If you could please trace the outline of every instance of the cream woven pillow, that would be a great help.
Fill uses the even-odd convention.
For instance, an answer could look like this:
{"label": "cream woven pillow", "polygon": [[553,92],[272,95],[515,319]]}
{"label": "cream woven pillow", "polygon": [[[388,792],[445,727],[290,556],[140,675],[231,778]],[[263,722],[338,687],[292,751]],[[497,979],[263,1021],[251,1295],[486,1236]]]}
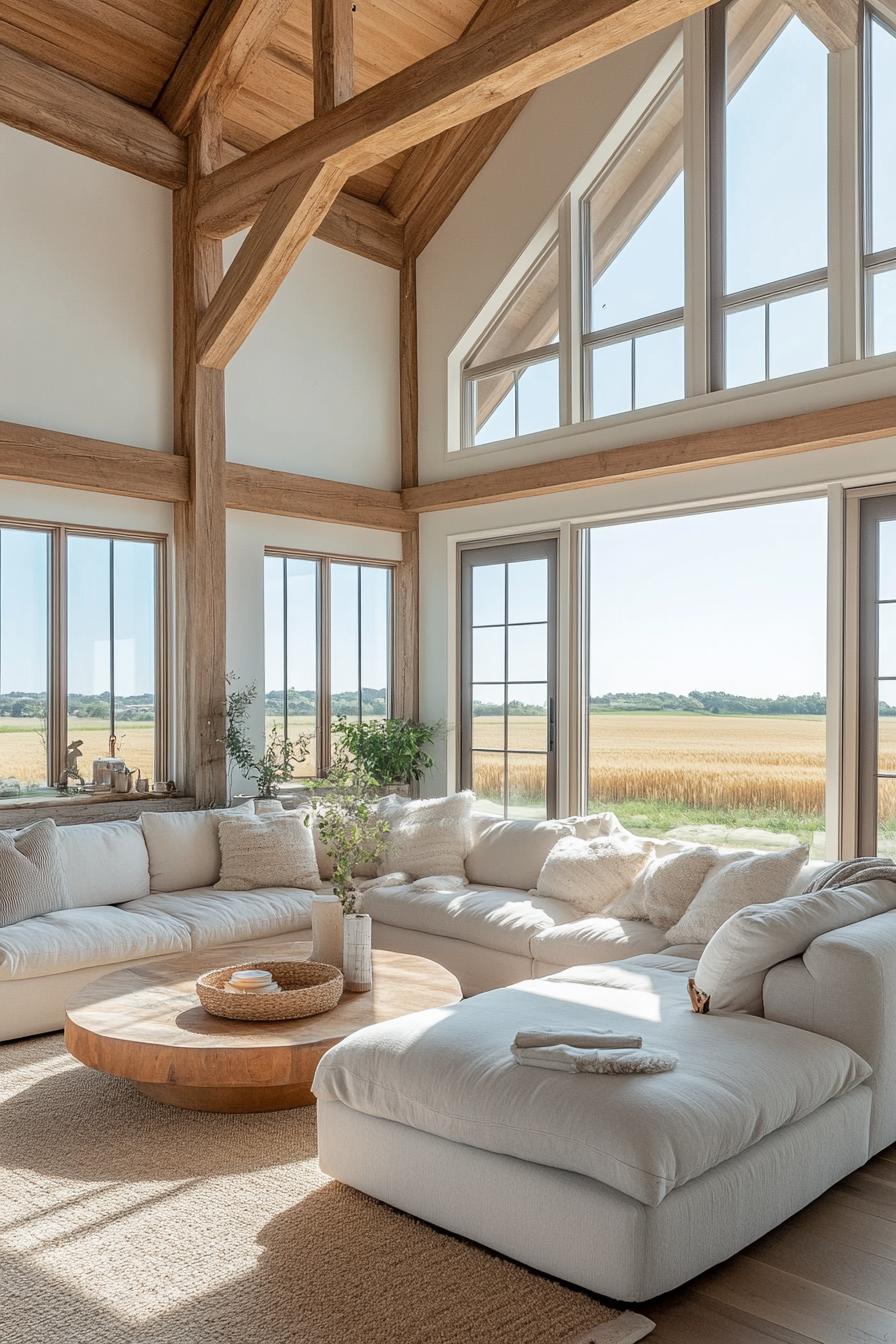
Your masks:
{"label": "cream woven pillow", "polygon": [[283,812],[233,818],[222,817],[219,822],[219,836],[221,855],[220,879],[215,883],[215,890],[246,891],[266,887],[290,887],[317,890],[321,885],[315,854],[311,828],[306,826],[303,812]]}
{"label": "cream woven pillow", "polygon": [[574,836],[559,840],[548,854],[538,879],[536,895],[564,901],[585,914],[602,913],[632,885],[653,856],[652,843],[627,835],[609,835],[588,841]]}
{"label": "cream woven pillow", "polygon": [[407,873],[414,879],[432,876],[454,876],[466,881],[465,860],[472,846],[472,806],[476,796],[468,790],[451,796],[424,800],[407,801],[392,795],[380,801],[378,812],[389,824],[383,852],[378,864],[379,875],[397,872]]}
{"label": "cream woven pillow", "polygon": [[71,903],[67,894],[55,823],[48,818],[18,831],[0,831],[0,927],[70,907]]}
{"label": "cream woven pillow", "polygon": [[758,853],[753,851],[739,852],[724,856],[711,868],[705,881],[680,920],[667,931],[668,944],[706,944],[729,918],[743,907],[779,901],[786,895],[808,857],[808,847],[800,846],[786,850]]}

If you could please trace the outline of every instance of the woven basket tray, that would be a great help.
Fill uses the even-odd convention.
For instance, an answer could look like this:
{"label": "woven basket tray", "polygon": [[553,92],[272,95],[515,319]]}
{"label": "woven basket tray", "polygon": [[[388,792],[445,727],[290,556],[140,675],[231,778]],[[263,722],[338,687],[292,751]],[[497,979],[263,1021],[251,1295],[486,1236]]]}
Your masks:
{"label": "woven basket tray", "polygon": [[[299,1018],[325,1012],[336,1006],[343,992],[343,975],[336,967],[318,962],[288,960],[245,963],[218,969],[205,973],[196,981],[196,992],[203,1007],[211,1014],[229,1019],[255,1021],[279,1021]],[[224,987],[235,970],[258,969],[270,971],[274,980],[282,987],[279,994],[260,994],[249,991],[229,992]]]}

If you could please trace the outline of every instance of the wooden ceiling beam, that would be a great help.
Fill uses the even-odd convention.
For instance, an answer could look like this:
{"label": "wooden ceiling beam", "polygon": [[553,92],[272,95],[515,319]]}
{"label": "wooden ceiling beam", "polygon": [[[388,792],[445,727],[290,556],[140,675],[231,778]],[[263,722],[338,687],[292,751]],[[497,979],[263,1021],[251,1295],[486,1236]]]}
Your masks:
{"label": "wooden ceiling beam", "polygon": [[844,51],[855,47],[859,41],[860,23],[860,6],[857,0],[791,0],[793,10],[814,35],[832,52]]}
{"label": "wooden ceiling beam", "polygon": [[404,230],[400,221],[386,209],[358,198],[344,190],[338,196],[317,229],[317,237],[381,264],[400,269],[404,253]]}
{"label": "wooden ceiling beam", "polygon": [[185,459],[169,453],[3,421],[0,425],[0,478],[171,503],[181,503],[190,498],[189,465]]}
{"label": "wooden ceiling beam", "polygon": [[332,164],[321,164],[281,184],[272,194],[246,237],[199,322],[198,337],[198,359],[202,367],[223,369],[245,340],[269,304],[304,246],[317,229],[338,195],[345,178],[342,170]]}
{"label": "wooden ceiling beam", "polygon": [[423,512],[517,499],[714,466],[793,454],[896,436],[896,397],[888,397],[744,425],[697,433],[447,480],[402,490],[404,507]]}
{"label": "wooden ceiling beam", "polygon": [[353,0],[312,0],[312,31],[314,114],[317,117],[350,99],[353,94]]}
{"label": "wooden ceiling beam", "polygon": [[108,165],[169,188],[182,187],[186,177],[186,150],[184,141],[149,112],[6,47],[0,45],[0,121]]}
{"label": "wooden ceiling beam", "polygon": [[712,0],[530,0],[505,18],[465,35],[330,111],[211,174],[202,184],[198,225],[215,236],[237,231],[256,217],[269,193],[286,179],[319,162],[331,161],[351,175],[509,102],[558,77],[708,7]]}
{"label": "wooden ceiling beam", "polygon": [[277,25],[289,8],[292,0],[210,0],[190,40],[155,103],[154,111],[173,131],[184,135],[201,99],[207,94],[214,96],[222,106],[238,89],[249,73],[253,62],[265,49]]}
{"label": "wooden ceiling beam", "polygon": [[399,492],[366,487],[241,464],[228,461],[225,473],[225,495],[227,507],[231,509],[310,519],[398,532],[413,531],[417,526],[417,515],[404,509]]}

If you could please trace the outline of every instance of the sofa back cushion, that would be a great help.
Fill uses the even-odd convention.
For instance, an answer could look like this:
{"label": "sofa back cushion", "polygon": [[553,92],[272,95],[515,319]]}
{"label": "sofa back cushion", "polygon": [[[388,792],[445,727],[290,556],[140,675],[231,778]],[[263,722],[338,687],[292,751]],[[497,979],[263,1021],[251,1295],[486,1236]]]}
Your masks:
{"label": "sofa back cushion", "polygon": [[149,858],[150,892],[167,892],[214,886],[219,877],[221,862],[218,829],[220,816],[255,815],[252,800],[233,808],[183,812],[143,812],[141,820]]}
{"label": "sofa back cushion", "polygon": [[118,904],[148,895],[150,891],[149,857],[141,823],[137,819],[111,822],[74,824],[58,828],[58,841],[70,906],[77,908]]}
{"label": "sofa back cushion", "polygon": [[476,814],[473,819],[472,845],[465,864],[467,880],[485,886],[518,888],[526,893],[534,889],[547,856],[558,840],[574,836],[575,830],[571,824],[558,821],[505,820]]}
{"label": "sofa back cushion", "polygon": [[701,955],[694,978],[698,989],[709,996],[709,1011],[732,1011],[761,1014],[765,975],[773,966],[803,954],[814,940],[822,935],[896,909],[896,882],[879,880],[864,884],[789,896],[774,903],[749,906],[733,914],[712,937]]}
{"label": "sofa back cushion", "polygon": [[465,876],[465,859],[471,847],[471,824],[474,795],[467,790],[447,797],[409,801],[391,795],[379,801],[377,813],[388,822],[389,826],[378,868],[379,874],[406,872],[414,879],[430,876]]}
{"label": "sofa back cushion", "polygon": [[0,926],[7,926],[67,908],[68,900],[58,846],[57,829],[53,820],[46,819],[17,831],[0,831]]}

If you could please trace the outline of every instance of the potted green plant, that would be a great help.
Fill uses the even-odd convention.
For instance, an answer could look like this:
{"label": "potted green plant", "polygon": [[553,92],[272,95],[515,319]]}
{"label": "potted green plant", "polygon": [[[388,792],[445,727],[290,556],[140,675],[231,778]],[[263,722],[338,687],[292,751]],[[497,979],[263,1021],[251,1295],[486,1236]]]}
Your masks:
{"label": "potted green plant", "polygon": [[382,853],[388,823],[378,815],[376,782],[363,765],[343,751],[338,751],[326,780],[309,781],[309,809],[305,817],[306,825],[316,824],[320,840],[333,865],[332,896],[315,896],[312,906],[312,958],[342,965],[346,991],[361,992],[371,989],[372,935],[370,916],[359,910],[360,893],[356,884],[355,871],[363,864],[375,862]]}
{"label": "potted green plant", "polygon": [[373,720],[358,722],[350,722],[339,716],[332,728],[332,734],[346,753],[363,768],[369,777],[381,788],[415,786],[434,763],[426,748],[435,740],[440,726],[400,719]]}
{"label": "potted green plant", "polygon": [[268,731],[263,752],[256,757],[248,726],[249,711],[258,694],[255,682],[244,688],[234,685],[236,678],[231,674],[227,679],[229,688],[226,705],[226,730],[224,739],[231,785],[234,771],[238,769],[244,777],[255,782],[259,799],[276,798],[277,786],[295,779],[298,766],[307,759],[309,751],[309,738],[300,734],[294,739],[284,736],[276,724]]}

